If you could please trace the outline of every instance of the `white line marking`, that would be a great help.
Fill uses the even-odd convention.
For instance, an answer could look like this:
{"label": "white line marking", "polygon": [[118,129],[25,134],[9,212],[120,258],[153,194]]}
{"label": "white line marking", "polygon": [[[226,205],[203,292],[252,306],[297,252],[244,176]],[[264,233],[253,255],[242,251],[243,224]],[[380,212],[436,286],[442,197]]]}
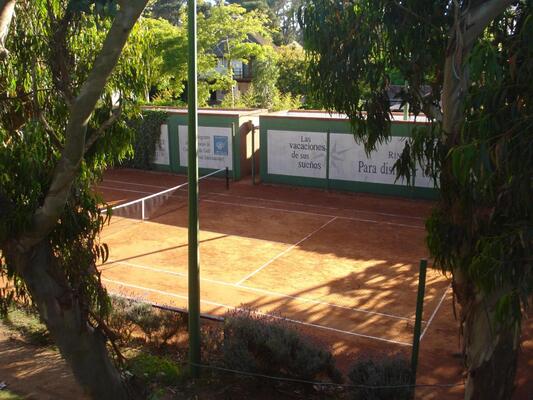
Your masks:
{"label": "white line marking", "polygon": [[[321,208],[342,211],[354,211],[363,213],[402,218],[419,220],[425,222],[426,218],[421,217],[379,212],[375,211],[371,211],[354,208],[342,208],[320,205],[316,205],[302,202],[298,202],[279,200],[250,196],[243,196],[234,194],[230,194],[218,192],[212,192],[208,193],[218,196],[231,197],[249,200],[286,204],[301,206]],[[151,187],[164,190],[165,186],[153,185],[130,182],[108,179],[104,179],[104,183],[107,182],[139,186]],[[122,190],[118,188],[109,188],[116,190]]]}
{"label": "white line marking", "polygon": [[[409,321],[414,321],[414,318],[400,316],[357,308],[345,306],[337,304],[325,302],[309,298],[289,295],[282,293],[253,287],[245,285],[239,285],[222,281],[206,278],[200,278],[201,281],[244,290],[275,296],[291,299],[305,303],[310,303],[319,305],[323,305],[334,308],[338,308],[350,311],[363,313],[373,315],[382,316],[388,318]],[[177,276],[186,278],[189,274],[175,271],[166,270],[128,262],[110,260],[102,266],[114,264],[129,266],[135,268],[147,270],[154,272]],[[107,268],[101,268],[100,271],[105,271],[114,267],[110,266]]]}
{"label": "white line marking", "polygon": [[300,244],[305,241],[328,225],[335,221],[338,217],[334,217],[315,230],[299,241],[283,251],[257,269],[251,273],[247,275],[236,283],[237,286],[241,284],[265,268],[279,258],[293,249]]}
{"label": "white line marking", "polygon": [[[322,329],[348,335],[354,336],[401,345],[412,347],[412,344],[379,337],[352,332],[326,326],[283,317],[258,311],[252,311],[253,313],[264,316],[306,326]],[[106,278],[102,278],[103,281],[107,281],[117,285],[155,293],[186,300],[189,298],[183,295],[144,287],[132,284],[125,283]],[[248,311],[242,308],[230,306],[225,304],[205,300],[201,300],[199,302],[214,306],[225,308],[229,310]]]}
{"label": "white line marking", "polygon": [[200,201],[211,203],[229,205],[237,207],[243,207],[283,212],[315,216],[320,217],[324,217],[333,218],[352,221],[363,222],[386,225],[403,227],[426,230],[423,226],[396,223],[366,219],[353,217],[337,216],[329,214],[316,213],[297,210],[293,210],[277,208],[262,206],[257,206],[253,205],[224,202],[216,200],[203,199]]}
{"label": "white line marking", "polygon": [[439,302],[437,306],[430,317],[420,337],[420,341],[422,340],[425,334],[432,322],[441,306],[449,290],[452,286],[451,282],[446,289]]}
{"label": "white line marking", "polygon": [[[404,227],[422,230],[425,230],[425,227],[418,225],[414,225],[382,221],[360,218],[355,217],[337,216],[329,214],[325,214],[298,210],[294,210],[270,207],[245,204],[239,203],[223,202],[223,201],[200,198],[200,201],[211,203],[235,206],[236,207],[244,207],[256,209],[262,209],[274,211],[298,214],[308,215],[321,217],[334,218],[353,221],[395,226]],[[120,189],[102,186],[98,186],[101,188],[121,191],[122,190],[142,194],[152,193],[151,192],[139,191],[124,189]],[[212,194],[214,193],[206,193],[206,196]],[[175,194],[171,196],[172,198]]]}

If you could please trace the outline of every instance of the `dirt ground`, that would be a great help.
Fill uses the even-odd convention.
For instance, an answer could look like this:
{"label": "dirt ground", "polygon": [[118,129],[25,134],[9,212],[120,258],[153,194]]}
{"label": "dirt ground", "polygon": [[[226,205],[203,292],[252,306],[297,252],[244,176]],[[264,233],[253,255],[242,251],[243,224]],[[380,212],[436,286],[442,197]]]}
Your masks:
{"label": "dirt ground", "polygon": [[[228,193],[221,181],[211,180],[203,185],[201,197],[201,247],[203,312],[221,315],[228,309],[242,304],[275,315],[288,316],[316,340],[331,348],[341,369],[345,371],[353,360],[363,355],[401,353],[410,355],[417,281],[417,260],[427,256],[424,244],[424,220],[432,206],[431,202],[331,192],[313,189],[261,185],[257,187],[246,181],[233,184]],[[185,191],[177,191],[173,196],[182,197],[180,205],[160,209],[151,222],[134,224],[118,217],[104,232],[104,239],[111,247],[111,260],[102,267],[105,284],[110,290],[178,307],[186,306],[187,213]],[[86,399],[57,352],[26,344],[0,326],[0,382],[5,380],[10,390],[29,399]],[[459,333],[453,314],[453,301],[448,280],[434,270],[428,273],[424,320],[425,335],[422,341],[418,377],[418,384],[461,383],[463,369],[458,354],[460,350]],[[167,174],[122,170],[109,173],[100,189],[106,200],[118,204],[144,196],[184,181],[183,177]],[[533,321],[531,317],[524,322],[515,400],[533,400]],[[463,387],[433,387],[417,389],[416,399],[462,399]]]}
{"label": "dirt ground", "polygon": [[[253,185],[247,180],[234,183],[228,192],[222,180],[210,179],[200,185],[200,243],[202,312],[221,315],[229,309],[242,306],[272,315],[280,315],[293,321],[304,331],[331,348],[343,370],[360,355],[402,353],[410,357],[418,275],[418,260],[426,257],[424,222],[432,207],[432,202],[272,185]],[[130,216],[116,217],[104,232],[104,240],[111,248],[111,260],[102,267],[104,282],[111,291],[144,298],[154,302],[185,308],[187,304],[187,221],[186,187],[171,194],[170,202],[158,204],[148,222],[132,222]],[[453,301],[448,279],[435,270],[428,270],[418,384],[462,383],[459,331],[453,315]],[[185,182],[185,177],[171,174],[128,170],[116,170],[108,172],[99,190],[107,201],[118,205]],[[524,340],[521,352],[516,399],[529,399],[532,392],[533,361],[532,321],[524,322]],[[418,399],[460,399],[463,395],[463,387],[434,387],[417,389]],[[147,201],[145,211],[152,210],[151,203]]]}
{"label": "dirt ground", "polygon": [[83,393],[75,381],[68,367],[57,351],[32,345],[25,342],[17,335],[7,329],[0,323],[0,382],[5,382],[9,390],[27,400],[89,400]]}

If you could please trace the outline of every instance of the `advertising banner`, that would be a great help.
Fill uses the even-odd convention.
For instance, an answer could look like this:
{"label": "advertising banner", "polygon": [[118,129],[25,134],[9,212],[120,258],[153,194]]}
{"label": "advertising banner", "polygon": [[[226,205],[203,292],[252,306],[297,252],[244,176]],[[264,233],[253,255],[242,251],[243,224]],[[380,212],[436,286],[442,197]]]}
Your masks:
{"label": "advertising banner", "polygon": [[[217,127],[206,127],[200,126],[198,136],[198,164],[200,168],[213,169],[221,169],[227,167],[231,170],[233,169],[232,138],[232,132],[231,128]],[[180,166],[185,167],[188,165],[188,126],[178,126]]]}

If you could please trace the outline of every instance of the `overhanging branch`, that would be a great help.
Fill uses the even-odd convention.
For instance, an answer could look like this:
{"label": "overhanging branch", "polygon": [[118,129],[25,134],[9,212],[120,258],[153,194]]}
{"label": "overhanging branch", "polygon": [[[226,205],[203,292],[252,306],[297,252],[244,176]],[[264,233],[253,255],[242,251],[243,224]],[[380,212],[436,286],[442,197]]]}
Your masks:
{"label": "overhanging branch", "polygon": [[119,119],[122,113],[122,107],[121,105],[115,108],[114,108],[112,112],[110,117],[100,126],[98,130],[91,135],[86,141],[84,153],[86,153],[94,144],[99,138],[103,136],[108,129]]}
{"label": "overhanging branch", "polygon": [[148,0],[121,0],[119,10],[107,35],[101,50],[96,59],[93,67],[71,107],[69,120],[65,132],[65,143],[63,152],[54,172],[53,180],[42,205],[34,214],[31,228],[22,234],[18,241],[19,250],[23,252],[29,251],[33,246],[41,241],[52,231],[64,209],[72,184],[78,172],[85,148],[85,137],[89,120],[109,78],[119,59],[133,26],[140,16]]}
{"label": "overhanging branch", "polygon": [[0,60],[7,58],[9,53],[5,47],[5,44],[11,22],[13,18],[16,2],[16,0],[0,0]]}
{"label": "overhanging branch", "polygon": [[504,12],[515,0],[488,0],[473,8],[467,15],[466,25],[466,30],[464,38],[464,47],[471,47],[475,41],[480,36],[483,31],[496,17]]}

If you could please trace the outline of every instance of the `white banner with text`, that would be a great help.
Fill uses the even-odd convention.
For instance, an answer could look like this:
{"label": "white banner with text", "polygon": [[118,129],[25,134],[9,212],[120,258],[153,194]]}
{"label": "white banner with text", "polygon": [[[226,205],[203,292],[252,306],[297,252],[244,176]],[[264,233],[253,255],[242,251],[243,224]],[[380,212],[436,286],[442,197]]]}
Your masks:
{"label": "white banner with text", "polygon": [[[200,126],[198,134],[198,164],[200,168],[213,169],[221,169],[227,167],[231,170],[233,169],[232,138],[232,132],[231,128],[215,127],[208,127]],[[188,167],[188,126],[178,126],[180,166],[184,167]]]}
{"label": "white banner with text", "polygon": [[268,147],[268,173],[273,174],[317,178],[326,178],[327,141],[327,137],[326,133],[318,132],[308,132],[286,131],[269,130],[267,133]]}

